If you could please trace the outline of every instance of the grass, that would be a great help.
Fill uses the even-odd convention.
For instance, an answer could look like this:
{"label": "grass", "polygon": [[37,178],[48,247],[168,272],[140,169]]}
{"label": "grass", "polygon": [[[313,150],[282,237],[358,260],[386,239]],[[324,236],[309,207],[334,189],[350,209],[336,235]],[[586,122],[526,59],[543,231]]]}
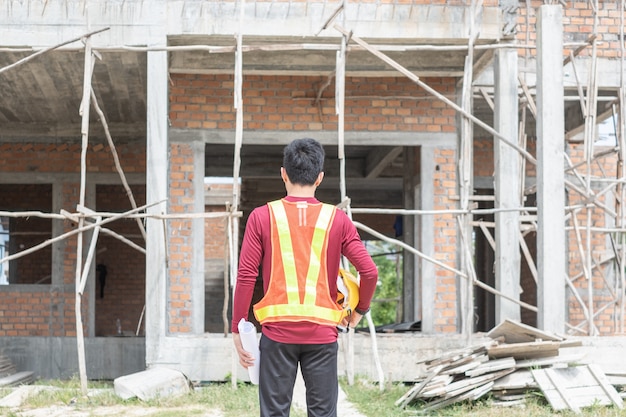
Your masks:
{"label": "grass", "polygon": [[[241,382],[234,391],[230,383],[212,383],[198,387],[187,395],[156,399],[144,402],[137,399],[123,400],[113,393],[111,382],[89,382],[90,393],[87,397],[81,394],[79,381],[74,379],[69,381],[40,381],[36,384],[54,388],[44,390],[30,397],[19,410],[0,409],[0,416],[11,417],[19,417],[24,411],[54,406],[67,406],[88,413],[108,407],[129,410],[135,408],[149,409],[152,417],[206,416],[207,410],[219,410],[226,417],[256,417],[259,413],[257,386]],[[611,407],[597,405],[584,409],[580,415],[570,411],[555,412],[547,403],[541,394],[529,394],[524,408],[494,406],[493,400],[489,397],[476,401],[454,404],[427,415],[445,417],[570,417],[626,417],[626,411]],[[349,399],[361,413],[368,417],[406,417],[424,415],[420,410],[424,404],[412,403],[405,409],[401,409],[394,404],[410,387],[403,384],[388,384],[384,391],[380,391],[378,385],[358,378],[354,385],[350,386],[342,379],[341,384]],[[291,417],[306,417],[306,412],[300,410],[292,410]],[[7,395],[12,389],[0,389],[0,397]]]}

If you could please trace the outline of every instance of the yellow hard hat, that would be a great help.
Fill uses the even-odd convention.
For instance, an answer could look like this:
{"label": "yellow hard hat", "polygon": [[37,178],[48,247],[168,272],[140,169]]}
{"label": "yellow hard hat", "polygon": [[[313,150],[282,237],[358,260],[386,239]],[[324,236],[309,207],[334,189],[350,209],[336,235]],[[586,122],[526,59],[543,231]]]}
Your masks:
{"label": "yellow hard hat", "polygon": [[340,268],[339,271],[339,275],[337,279],[337,302],[343,309],[342,319],[351,314],[358,304],[359,300],[359,282],[357,278],[348,271]]}

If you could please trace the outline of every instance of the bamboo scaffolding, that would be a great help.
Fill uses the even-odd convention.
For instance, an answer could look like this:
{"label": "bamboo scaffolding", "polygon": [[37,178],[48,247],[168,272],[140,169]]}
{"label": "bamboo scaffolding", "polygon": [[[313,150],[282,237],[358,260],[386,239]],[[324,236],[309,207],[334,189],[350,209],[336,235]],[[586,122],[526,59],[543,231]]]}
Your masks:
{"label": "bamboo scaffolding", "polygon": [[[374,55],[400,72],[423,89],[448,105],[495,137],[496,137],[519,152],[530,162],[536,165],[536,160],[526,149],[521,149],[518,145],[502,135],[491,127],[476,117],[469,113],[452,101],[425,83],[416,75],[389,57],[358,37],[352,34],[350,38]],[[347,35],[350,32],[335,23],[334,28],[339,32]]]}
{"label": "bamboo scaffolding", "polygon": [[[62,49],[62,47],[85,39],[90,39],[92,35],[98,34],[105,31],[109,30],[109,27],[89,32],[79,37],[73,38],[69,40],[56,45],[38,50],[33,54],[21,59],[14,63],[1,68],[0,69],[0,74],[6,71],[8,71],[26,63],[38,57],[39,56],[56,49]],[[13,49],[9,48],[3,48],[3,51],[13,51]],[[29,52],[35,49],[22,49],[21,51]],[[78,50],[82,50],[85,48],[81,46]]]}
{"label": "bamboo scaffolding", "polygon": [[[430,257],[417,249],[399,240],[391,238],[357,221],[353,221],[356,227],[382,240],[399,246],[427,261],[432,263],[444,269],[452,272],[461,277],[469,280],[471,278],[462,271],[452,267],[431,257]],[[537,312],[537,307],[513,298],[500,292],[492,287],[478,280],[476,280],[471,283],[495,295],[500,296],[525,308],[531,311]]]}
{"label": "bamboo scaffolding", "polygon": [[[626,87],[624,80],[624,45],[621,41],[621,87],[618,99],[620,104],[620,118],[618,140],[619,148],[593,154],[593,131],[598,100],[595,68],[585,97],[576,72],[574,58],[590,45],[594,48],[592,65],[596,65],[596,56],[595,49],[597,44],[595,32],[587,42],[566,44],[564,46],[579,46],[564,61],[564,65],[571,61],[577,81],[579,93],[578,97],[588,126],[585,130],[585,154],[584,161],[574,165],[566,154],[570,166],[565,170],[574,174],[584,189],[575,186],[570,182],[565,185],[584,197],[585,203],[582,207],[571,206],[566,209],[574,211],[570,219],[572,225],[564,230],[574,230],[583,268],[582,276],[588,280],[588,307],[573,284],[576,279],[566,278],[566,283],[581,306],[587,320],[577,326],[565,324],[578,332],[584,326],[588,326],[588,333],[593,334],[596,330],[593,319],[610,305],[618,305],[621,310],[621,332],[624,332],[624,289],[626,285],[626,279],[623,267],[626,263],[626,246],[623,241],[626,230],[624,223],[625,216],[623,203],[626,199],[623,183],[623,163],[626,150],[624,143],[624,121],[626,117],[624,106]],[[92,259],[91,247],[83,268],[81,268],[82,252],[82,233],[92,229],[97,239],[97,231],[109,234],[112,232],[101,226],[107,222],[122,218],[136,218],[145,239],[145,231],[140,219],[148,217],[155,217],[164,220],[178,218],[201,218],[223,217],[227,222],[229,249],[228,254],[231,284],[236,273],[238,219],[243,214],[237,211],[240,197],[238,183],[240,160],[239,150],[242,144],[243,117],[241,96],[242,82],[241,62],[243,52],[253,51],[324,50],[337,50],[339,54],[345,54],[351,51],[368,51],[382,59],[460,113],[463,117],[464,122],[470,120],[514,148],[524,157],[524,161],[535,163],[534,157],[526,151],[526,141],[520,139],[515,143],[500,135],[494,130],[471,115],[465,96],[461,107],[453,103],[449,98],[437,93],[412,74],[405,70],[393,61],[385,57],[380,51],[399,51],[438,50],[442,51],[467,50],[469,56],[476,50],[507,48],[512,46],[499,44],[489,45],[474,45],[474,39],[471,35],[468,45],[454,46],[419,45],[376,45],[375,49],[371,46],[365,43],[354,46],[347,45],[346,39],[351,38],[359,44],[359,38],[354,37],[336,24],[335,28],[344,34],[342,45],[308,44],[268,45],[243,45],[241,33],[237,37],[237,46],[220,46],[198,45],[158,48],[145,48],[124,46],[103,48],[97,50],[155,51],[207,51],[211,53],[236,53],[237,59],[235,72],[236,84],[235,106],[237,110],[235,156],[233,163],[233,202],[230,210],[222,213],[200,213],[153,215],[140,214],[133,210],[122,214],[93,212],[88,214],[76,213],[80,228],[69,233],[79,233],[77,248],[78,260],[76,271],[77,291],[76,295],[77,327],[83,335],[80,317],[80,297],[83,293],[87,271]],[[472,209],[469,203],[472,199],[468,185],[467,165],[463,165],[461,179],[460,210],[436,210],[432,211],[408,210],[366,209],[351,208],[348,201],[347,207],[348,213],[370,213],[412,215],[436,215],[455,214],[463,217],[457,217],[463,240],[462,247],[466,262],[462,262],[464,271],[459,271],[424,255],[414,248],[402,247],[445,269],[449,270],[482,288],[471,262],[470,242],[466,237],[466,222],[460,218],[470,219],[472,215],[495,213],[503,210],[493,209]],[[609,287],[601,267],[604,262],[598,262],[591,257],[592,233],[607,233],[612,236],[618,234],[620,247],[615,249],[616,253],[614,259],[619,269],[619,277],[612,295],[615,299],[594,312],[593,278],[595,269],[604,277],[605,285]],[[602,157],[615,154],[619,155],[618,171],[614,180],[602,178],[594,179],[591,174],[591,165]],[[72,40],[51,48],[45,48],[30,56],[0,70],[0,74],[53,49],[71,50],[63,47],[84,38],[108,29],[106,28]],[[600,208],[616,220],[616,227],[594,227],[591,216],[594,208]],[[0,216],[14,217],[33,216],[58,220],[67,218],[61,214],[34,212],[0,212]],[[85,183],[86,170],[84,164],[84,155],[88,133],[82,126],[83,146],[81,157],[81,198],[78,206],[84,207]],[[616,187],[617,206],[615,212],[597,199]],[[536,111],[530,91],[524,80],[520,76],[520,82],[529,110],[536,117]],[[577,215],[583,207],[587,218],[584,227],[586,231],[584,243],[581,235]],[[471,65],[465,64],[463,90],[471,90]],[[343,107],[340,112],[342,125],[338,132],[341,161],[345,163],[343,155],[343,116],[344,112]],[[116,168],[132,201],[132,196],[116,157],[114,146],[110,146],[116,162]],[[488,230],[488,224],[482,221],[477,223],[493,248],[496,244]],[[603,190],[596,193],[592,188],[592,181],[613,181]],[[467,155],[468,136],[463,135],[461,148],[465,164],[469,162]],[[342,201],[347,198],[344,179],[346,165],[342,165],[342,184],[341,189]],[[83,126],[88,113],[88,101],[84,95],[81,107],[83,114]],[[621,0],[621,40],[624,36],[624,0]],[[392,243],[400,241],[386,239],[372,230],[355,222],[362,229]],[[98,114],[103,114],[90,87],[92,103]],[[524,248],[523,238],[520,234],[520,244],[528,263],[533,260]],[[515,48],[530,51],[536,45],[528,45],[528,35],[526,45],[514,45]],[[86,57],[96,52],[87,43],[84,48]],[[505,210],[532,211],[537,208],[519,207]],[[110,145],[112,144],[105,119],[101,117]],[[340,7],[327,22],[327,27],[341,11]],[[581,175],[576,168],[586,165],[586,175]],[[465,318],[468,309],[463,307],[463,324],[469,323]],[[13,256],[0,259],[0,263],[17,258]],[[480,91],[489,104],[490,99],[485,91]],[[84,219],[94,219],[94,223],[86,225]],[[535,311],[532,306],[519,303],[523,307]],[[31,252],[27,250],[14,255],[22,256]],[[0,50],[19,51],[14,48],[2,48]],[[225,306],[228,301],[228,291],[225,291]],[[597,5],[594,6],[594,14],[597,21]],[[489,287],[489,291],[500,296],[498,292]],[[81,368],[81,388],[83,384],[83,373]],[[63,239],[71,235],[66,234],[58,237]],[[91,244],[95,245],[96,238],[92,237]],[[532,277],[537,281],[536,269]],[[135,245],[134,249],[141,250],[141,246]],[[520,226],[520,231],[529,230]],[[88,78],[86,73],[84,87]],[[56,238],[46,242],[57,241]],[[243,16],[243,1],[241,7]]]}
{"label": "bamboo scaffolding", "polygon": [[[118,155],[113,141],[110,132],[106,118],[98,103],[95,93],[91,87],[90,91],[91,101],[104,129],[106,138],[113,158],[115,166],[132,207],[137,209],[137,205],[132,192],[120,163]],[[147,238],[146,231],[141,219],[137,218],[137,223],[144,240]]]}
{"label": "bamboo scaffolding", "polygon": [[[616,129],[616,135],[618,142],[618,155],[617,178],[624,176],[624,162],[626,159],[626,134],[625,130],[626,124],[626,77],[624,77],[626,53],[624,42],[620,42],[620,80],[619,103],[620,112],[619,115],[619,129]],[[626,247],[622,239],[621,250],[621,256],[615,258],[622,260],[617,265],[619,272],[619,282],[616,286],[621,285],[616,291],[619,295],[620,299],[619,306],[620,307],[619,324],[620,332],[624,333],[625,327],[624,322],[624,318],[626,311],[625,299],[626,285],[626,272],[623,267],[626,265]],[[626,192],[626,188],[620,184],[617,191],[618,195],[617,203],[619,216],[617,222],[617,226],[623,226],[626,215],[625,210]],[[625,21],[624,16],[626,5],[624,0],[620,0],[620,39],[624,39],[624,29]]]}
{"label": "bamboo scaffolding", "polygon": [[29,254],[74,235],[91,230],[95,228],[119,219],[125,218],[129,215],[153,206],[163,203],[165,200],[145,205],[116,215],[102,220],[98,222],[88,224],[55,237],[47,240],[32,247],[10,255],[0,259],[0,263],[8,262]]}
{"label": "bamboo scaffolding", "polygon": [[[94,55],[91,49],[91,39],[88,37],[85,41],[85,56],[83,82],[83,94],[79,111],[82,116],[81,133],[82,138],[81,145],[80,171],[81,173],[80,182],[79,205],[85,207],[86,179],[86,158],[88,143],[89,120],[90,108],[90,97],[92,76],[95,63],[94,59]],[[76,281],[75,308],[78,361],[82,395],[87,395],[88,386],[84,342],[82,312],[82,305],[81,276],[83,253],[83,231],[77,235],[76,252],[77,250],[76,263]],[[84,228],[84,218],[80,218],[78,224],[79,229]]]}
{"label": "bamboo scaffolding", "polygon": [[[469,213],[470,197],[472,188],[473,168],[473,126],[469,117],[462,117],[459,165],[460,187],[460,208],[466,212],[457,217],[459,229],[462,235],[467,234],[471,227],[472,218]],[[461,107],[467,115],[472,113],[472,91],[474,56],[474,46],[479,34],[476,28],[476,20],[482,6],[482,0],[472,0],[470,8],[470,30],[468,38],[468,52],[465,58],[464,73],[462,80],[462,90]],[[459,282],[461,321],[461,332],[466,338],[469,345],[473,331],[473,313],[474,309],[472,283],[464,280]],[[472,259],[473,255],[470,247],[464,246],[464,250],[460,254],[462,267],[465,273],[472,277],[471,282],[476,280]],[[469,244],[463,240],[462,244]]]}
{"label": "bamboo scaffolding", "polygon": [[[212,45],[202,44],[167,46],[154,46],[146,47],[120,44],[122,45],[97,46],[96,50],[101,51],[155,52],[172,52],[199,51],[213,54],[226,53],[235,53],[237,46]],[[257,51],[274,52],[305,50],[322,51],[337,51],[341,46],[329,43],[280,43],[276,44],[266,44],[242,45],[242,52],[253,52]],[[468,45],[426,45],[404,44],[376,44],[376,48],[381,51],[394,52],[439,51],[445,52],[464,51],[468,49]],[[84,36],[52,48],[22,47],[0,47],[0,52],[46,52],[52,49],[63,51],[72,51],[83,50],[83,47],[65,46],[83,38]],[[480,44],[474,45],[474,50],[494,50],[512,47],[508,44],[491,43],[493,44]],[[588,42],[563,42],[564,49],[575,47],[585,49],[590,43]],[[529,51],[535,49],[536,45],[528,42],[524,44],[516,44],[515,48]],[[347,52],[368,50],[359,45],[348,45]],[[94,33],[110,29],[106,28]]]}
{"label": "bamboo scaffolding", "polygon": [[[340,201],[348,201],[344,209],[351,220],[352,216],[350,208],[350,201],[347,197],[346,181],[345,176],[346,169],[345,150],[345,78],[346,48],[350,34],[344,34],[341,38],[341,42],[339,50],[336,55],[335,84],[335,112],[337,116],[337,151],[340,169]],[[354,335],[355,329],[348,327],[345,350],[346,375],[349,386],[354,384]],[[344,269],[349,270],[349,266],[345,257],[342,257],[342,265]],[[345,0],[341,5],[345,7]],[[317,95],[321,96],[321,92]]]}
{"label": "bamboo scaffolding", "polygon": [[[235,139],[233,165],[233,196],[231,206],[231,210],[235,211],[239,209],[240,199],[239,178],[240,174],[241,158],[241,150],[243,138],[243,97],[242,93],[243,85],[243,21],[245,0],[238,1],[240,9],[239,23],[238,32],[236,36],[236,44],[234,74],[234,92],[233,96],[234,106],[236,110],[235,129]],[[238,263],[238,249],[239,223],[237,217],[228,217],[228,239],[230,251],[230,282],[234,293],[236,282]],[[236,389],[237,385],[236,371],[238,362],[236,351],[233,347],[232,364],[232,387]],[[224,301],[225,306],[230,303],[228,297]],[[227,326],[226,322],[223,326]]]}

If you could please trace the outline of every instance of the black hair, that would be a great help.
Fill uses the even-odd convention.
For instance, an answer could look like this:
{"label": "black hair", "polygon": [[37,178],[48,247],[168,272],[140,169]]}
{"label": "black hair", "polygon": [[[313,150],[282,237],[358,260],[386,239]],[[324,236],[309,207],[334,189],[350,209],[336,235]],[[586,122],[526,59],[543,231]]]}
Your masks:
{"label": "black hair", "polygon": [[283,155],[283,166],[290,180],[293,184],[304,185],[313,185],[322,171],[325,157],[325,152],[321,144],[313,138],[303,138],[294,140],[284,148]]}

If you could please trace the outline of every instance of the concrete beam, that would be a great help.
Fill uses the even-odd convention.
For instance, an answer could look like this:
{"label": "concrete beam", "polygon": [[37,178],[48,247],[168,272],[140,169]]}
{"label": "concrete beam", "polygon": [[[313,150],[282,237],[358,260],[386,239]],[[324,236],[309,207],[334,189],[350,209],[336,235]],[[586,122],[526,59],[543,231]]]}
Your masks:
{"label": "concrete beam", "polygon": [[538,328],[562,334],[565,326],[565,299],[566,253],[564,224],[565,220],[564,208],[565,204],[564,165],[564,125],[562,60],[563,44],[562,7],[558,5],[543,5],[539,7],[537,18],[537,108],[538,112],[537,129],[537,192],[538,218],[538,247],[537,251],[538,279]]}
{"label": "concrete beam", "polygon": [[[107,27],[111,29],[94,38],[94,48],[104,45],[147,45],[158,34],[174,35],[181,34],[210,34],[233,35],[241,30],[244,36],[266,35],[283,36],[316,36],[336,7],[325,2],[246,2],[241,26],[239,2],[180,0],[169,1],[157,0],[147,2],[140,0],[126,0],[122,2],[113,0],[66,0],[62,2],[4,2],[0,8],[0,39],[4,46],[48,46],[57,44],[89,32],[86,28],[98,29]],[[366,34],[372,38],[413,39],[439,39],[446,42],[452,39],[466,41],[469,25],[469,8],[464,6],[372,3],[348,3],[343,11],[346,25],[359,34]],[[482,39],[496,41],[500,39],[502,19],[499,7],[483,7],[480,31]],[[331,28],[321,31],[321,35],[339,38],[340,34]]]}
{"label": "concrete beam", "polygon": [[[441,146],[456,146],[456,133],[441,132],[437,133],[425,132],[359,132],[351,131],[345,133],[345,146],[418,146],[427,144]],[[247,145],[286,145],[298,137],[313,137],[325,146],[330,145],[337,146],[337,133],[333,131],[243,131],[243,142]],[[207,144],[223,144],[234,145],[235,135],[235,130],[191,129],[169,128],[169,140],[176,142],[189,142],[200,140]]]}
{"label": "concrete beam", "polygon": [[[496,289],[515,300],[520,300],[520,249],[518,241],[519,232],[519,211],[508,211],[495,213],[495,233],[496,246],[495,253]],[[518,131],[517,51],[513,49],[503,49],[496,52],[494,64],[495,84],[495,102],[494,129],[507,137],[512,142],[517,143]],[[514,149],[497,138],[494,138],[495,194],[495,208],[517,208],[521,206],[520,154]],[[521,317],[520,305],[501,297],[496,297],[495,321],[496,325],[506,319],[519,321]]]}

